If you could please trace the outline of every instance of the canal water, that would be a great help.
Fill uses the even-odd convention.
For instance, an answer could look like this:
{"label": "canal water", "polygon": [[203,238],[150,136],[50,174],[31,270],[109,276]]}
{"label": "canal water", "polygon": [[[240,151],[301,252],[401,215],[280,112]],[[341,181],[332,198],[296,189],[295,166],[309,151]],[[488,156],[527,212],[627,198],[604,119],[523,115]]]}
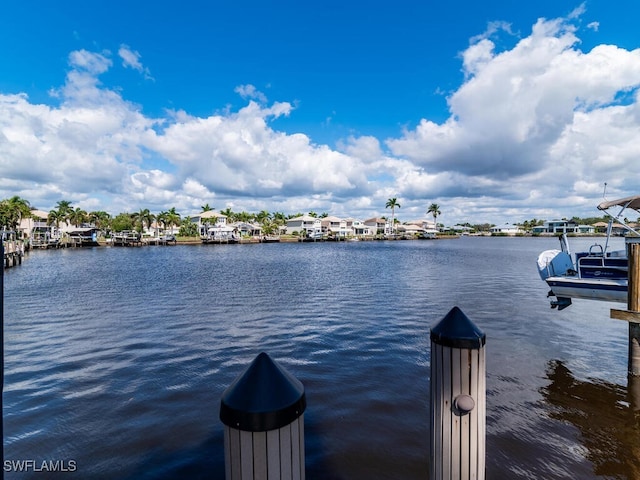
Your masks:
{"label": "canal water", "polygon": [[[219,419],[221,393],[260,352],[266,352],[304,384],[308,405],[305,413],[306,469],[308,479],[422,479],[428,477],[429,330],[456,305],[486,334],[487,382],[487,479],[549,479],[640,478],[640,438],[636,403],[627,392],[627,323],[609,319],[609,309],[624,305],[579,300],[562,312],[549,309],[546,287],[537,274],[536,259],[540,251],[559,246],[554,238],[462,238],[452,240],[283,244],[162,246],[135,248],[104,247],[30,252],[21,266],[4,271],[5,384],[3,397],[5,478],[123,479],[224,478],[223,427]],[[15,471],[6,461],[58,462],[74,471],[54,474]],[[574,240],[575,249],[594,240]]]}

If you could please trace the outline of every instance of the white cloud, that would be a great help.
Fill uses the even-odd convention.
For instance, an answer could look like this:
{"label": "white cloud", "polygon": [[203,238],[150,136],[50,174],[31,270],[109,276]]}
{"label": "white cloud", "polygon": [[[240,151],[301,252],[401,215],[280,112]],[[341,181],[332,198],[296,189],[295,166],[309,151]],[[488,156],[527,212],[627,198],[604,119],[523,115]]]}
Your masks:
{"label": "white cloud", "polygon": [[448,98],[451,115],[442,125],[423,119],[415,129],[405,132],[401,138],[386,141],[394,155],[407,158],[420,169],[417,180],[402,182],[407,188],[422,192],[432,188],[427,180],[436,175],[440,178],[438,191],[448,190],[450,196],[459,193],[469,196],[527,199],[527,192],[544,183],[547,198],[562,202],[562,196],[575,195],[588,205],[595,186],[609,180],[624,194],[638,193],[638,148],[634,140],[640,132],[640,114],[636,95],[627,105],[618,105],[620,93],[635,91],[640,84],[640,50],[629,51],[610,45],[601,45],[588,52],[579,51],[574,27],[562,21],[541,19],[534,25],[531,35],[519,41],[512,49],[498,52],[489,38],[481,38],[462,54],[466,82]]}
{"label": "white cloud", "polygon": [[248,84],[246,85],[242,85],[235,87],[234,91],[239,94],[242,98],[256,100],[262,103],[267,103],[267,97],[261,92],[257,90],[255,86]]}
{"label": "white cloud", "polygon": [[[182,213],[196,212],[205,202],[221,209],[284,211],[288,213],[313,210],[365,218],[386,213],[386,199],[397,196],[407,216],[422,216],[431,202],[440,203],[443,222],[470,221],[502,223],[536,217],[580,214],[580,210],[557,212],[557,202],[582,208],[590,214],[606,180],[610,196],[637,194],[640,122],[637,90],[640,85],[640,53],[605,44],[583,53],[574,26],[565,20],[539,20],[527,36],[516,41],[507,23],[494,22],[461,53],[465,82],[447,98],[451,116],[440,124],[424,117],[417,125],[384,142],[370,136],[345,138],[336,149],[316,144],[304,133],[287,134],[272,127],[282,117],[295,116],[294,105],[288,102],[271,102],[251,84],[241,85],[234,90],[247,101],[245,107],[204,117],[192,116],[181,110],[171,111],[161,118],[151,118],[117,91],[101,85],[100,76],[113,66],[108,52],[73,51],[69,56],[69,69],[64,85],[52,92],[59,105],[34,104],[26,95],[0,95],[0,195],[22,195],[39,208],[51,208],[61,199],[114,213],[147,208],[157,212],[174,206]],[[125,66],[148,76],[139,53],[122,44],[118,53]],[[517,42],[510,48],[499,50],[492,39],[502,32]]]}
{"label": "white cloud", "polygon": [[131,68],[135,70],[144,75],[144,78],[150,80],[154,80],[150,73],[150,70],[142,64],[140,60],[141,56],[138,52],[131,49],[126,44],[122,44],[118,50],[118,54],[123,61],[122,65],[126,68]]}

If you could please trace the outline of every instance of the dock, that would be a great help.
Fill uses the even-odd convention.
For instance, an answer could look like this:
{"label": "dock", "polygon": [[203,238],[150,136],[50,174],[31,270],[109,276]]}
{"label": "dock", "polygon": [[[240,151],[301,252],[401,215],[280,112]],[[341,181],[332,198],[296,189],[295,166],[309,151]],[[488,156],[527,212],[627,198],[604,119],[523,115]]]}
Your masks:
{"label": "dock", "polygon": [[2,243],[3,261],[4,268],[12,267],[21,264],[25,251],[24,243],[16,238],[15,232],[3,231],[2,234]]}

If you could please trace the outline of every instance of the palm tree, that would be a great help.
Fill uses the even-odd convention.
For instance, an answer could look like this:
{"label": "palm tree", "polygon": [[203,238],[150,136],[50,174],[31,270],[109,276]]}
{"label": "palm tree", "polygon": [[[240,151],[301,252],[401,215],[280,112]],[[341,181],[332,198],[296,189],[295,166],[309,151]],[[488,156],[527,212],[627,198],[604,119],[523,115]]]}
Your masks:
{"label": "palm tree", "polygon": [[441,214],[439,207],[439,205],[435,203],[432,203],[429,207],[427,211],[427,214],[432,214],[434,219],[434,223],[436,223],[437,216]]}
{"label": "palm tree", "polygon": [[213,209],[207,202],[205,205],[201,206],[202,210],[202,212],[212,211]]}
{"label": "palm tree", "polygon": [[31,208],[28,201],[18,196],[14,196],[0,202],[0,220],[3,226],[5,226],[10,229],[15,230],[23,218],[29,218],[31,215]]}
{"label": "palm tree", "polygon": [[181,218],[179,213],[177,213],[175,207],[172,207],[169,211],[165,212],[166,214],[165,223],[165,227],[167,224],[171,227],[175,226],[179,226],[181,222]]}
{"label": "palm tree", "polygon": [[133,215],[135,222],[139,224],[139,232],[142,233],[146,224],[148,230],[150,230],[152,224],[156,217],[151,213],[149,209],[140,209],[140,211]]}
{"label": "palm tree", "polygon": [[160,213],[156,215],[156,219],[159,224],[162,224],[163,228],[163,230],[166,230],[166,227],[168,223],[168,212],[166,211],[161,211]]}
{"label": "palm tree", "polygon": [[235,215],[237,221],[241,222],[248,223],[252,220],[254,216],[246,211],[243,211]]}
{"label": "palm tree", "polygon": [[396,230],[395,229],[395,218],[394,214],[395,212],[395,208],[401,208],[401,206],[398,202],[396,197],[395,197],[388,199],[387,204],[386,202],[385,208],[391,208],[392,212],[392,231]]}
{"label": "palm tree", "polygon": [[47,218],[47,224],[55,226],[57,228],[59,228],[61,222],[65,221],[65,215],[63,214],[58,210],[50,210],[50,211]]}
{"label": "palm tree", "polygon": [[278,211],[271,213],[271,216],[274,226],[275,231],[279,234],[280,232],[280,227],[286,225],[287,219],[286,215],[282,212],[276,212]]}
{"label": "palm tree", "polygon": [[226,217],[227,217],[227,222],[232,224],[235,219],[235,215],[233,211],[232,211],[230,207],[227,207],[225,210],[221,210],[220,213]]}
{"label": "palm tree", "polygon": [[104,211],[93,211],[88,214],[88,218],[90,222],[94,224],[99,229],[103,230],[109,226],[109,221],[111,220],[111,216],[108,212]]}
{"label": "palm tree", "polygon": [[67,215],[68,220],[75,226],[78,227],[85,223],[87,219],[87,212],[79,207],[75,209],[71,209]]}
{"label": "palm tree", "polygon": [[57,202],[56,208],[60,215],[62,221],[64,221],[68,223],[67,221],[70,215],[73,211],[73,208],[70,201],[62,200]]}
{"label": "palm tree", "polygon": [[255,215],[255,220],[259,223],[263,225],[264,225],[271,219],[270,214],[267,210],[263,210],[256,214]]}

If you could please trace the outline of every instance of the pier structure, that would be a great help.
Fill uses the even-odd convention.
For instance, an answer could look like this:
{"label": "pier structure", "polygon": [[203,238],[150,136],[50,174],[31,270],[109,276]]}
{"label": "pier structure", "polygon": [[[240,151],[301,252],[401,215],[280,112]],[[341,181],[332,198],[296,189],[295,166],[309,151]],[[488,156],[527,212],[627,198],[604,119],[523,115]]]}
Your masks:
{"label": "pier structure", "polygon": [[305,480],[304,421],[304,411],[306,407],[305,391],[302,383],[265,353],[261,352],[253,361],[224,392],[221,399],[220,418],[224,425],[225,472],[226,480]]}
{"label": "pier structure", "polygon": [[11,231],[2,231],[2,240],[3,262],[4,268],[12,267],[21,264],[24,256],[25,250],[24,242],[16,238],[16,233]]}
{"label": "pier structure", "polygon": [[627,310],[613,309],[610,310],[610,318],[629,321],[628,373],[629,377],[640,377],[640,237],[628,237],[625,242],[628,261]]}
{"label": "pier structure", "polygon": [[430,392],[430,480],[465,480],[470,479],[485,480],[486,394],[485,335],[458,307],[454,307],[431,331]]}

